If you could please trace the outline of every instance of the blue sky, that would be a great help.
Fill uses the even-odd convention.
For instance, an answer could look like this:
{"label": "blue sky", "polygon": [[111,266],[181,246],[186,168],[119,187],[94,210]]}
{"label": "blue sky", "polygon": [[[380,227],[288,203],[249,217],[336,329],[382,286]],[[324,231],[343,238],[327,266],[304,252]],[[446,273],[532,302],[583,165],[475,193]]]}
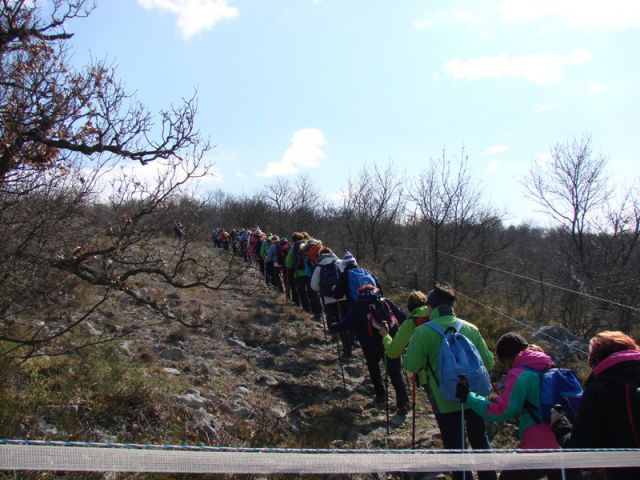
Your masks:
{"label": "blue sky", "polygon": [[299,0],[101,0],[90,18],[72,23],[74,60],[80,65],[90,57],[106,58],[116,65],[124,84],[155,112],[198,89],[200,129],[218,146],[210,154],[219,178],[200,186],[203,190],[219,188],[232,193],[251,193],[276,180],[276,175],[308,173],[326,197],[334,197],[365,164],[394,162],[399,173],[416,174],[445,148],[452,159],[465,147],[473,177],[482,187],[488,204],[506,209],[512,222],[536,218],[519,182],[536,162],[543,168],[550,146],[590,132],[595,153],[607,156],[611,178],[625,186],[639,176],[637,136],[640,106],[640,2],[636,0],[486,0],[465,1]]}

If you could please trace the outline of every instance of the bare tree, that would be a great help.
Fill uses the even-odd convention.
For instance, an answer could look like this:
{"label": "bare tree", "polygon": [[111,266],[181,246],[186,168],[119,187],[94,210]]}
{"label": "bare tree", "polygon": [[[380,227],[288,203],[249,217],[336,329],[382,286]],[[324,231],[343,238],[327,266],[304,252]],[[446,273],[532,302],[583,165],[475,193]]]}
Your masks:
{"label": "bare tree", "polygon": [[[67,61],[66,42],[71,36],[66,29],[70,20],[88,15],[94,6],[86,0],[55,0],[42,7],[40,2],[1,0],[0,9],[0,218],[3,228],[0,232],[0,353],[30,356],[42,351],[51,354],[67,352],[84,345],[85,339],[70,335],[79,324],[99,314],[99,310],[113,298],[125,296],[167,318],[193,327],[200,321],[184,316],[163,298],[163,290],[236,288],[228,281],[243,273],[230,263],[223,268],[193,248],[190,234],[169,243],[158,236],[164,231],[170,233],[174,220],[195,218],[203,203],[193,198],[189,181],[209,174],[210,168],[203,159],[211,144],[201,136],[195,126],[196,104],[194,96],[160,113],[157,125],[152,116],[117,80],[114,69],[98,61],[76,72]],[[125,168],[118,175],[116,165],[130,165],[134,162],[156,170],[155,178],[146,181]],[[106,176],[112,177],[112,184],[107,187]],[[148,288],[149,283],[163,288]]]}
{"label": "bare tree", "polygon": [[[618,327],[629,331],[632,319],[637,317],[637,308],[626,308],[621,305],[635,305],[640,299],[637,289],[638,238],[640,234],[640,214],[638,199],[633,189],[623,193],[618,205],[614,205],[613,191],[605,172],[607,162],[605,157],[593,154],[590,135],[585,134],[581,137],[551,148],[551,162],[546,169],[532,167],[524,183],[528,193],[556,223],[560,241],[565,238],[565,245],[559,244],[549,264],[555,266],[549,274],[553,280],[558,279],[559,283],[587,296],[578,298],[576,294],[564,294],[557,302],[563,305],[562,320],[566,325],[584,334],[592,334],[603,325],[611,326],[613,318]],[[605,301],[595,300],[602,297]]]}
{"label": "bare tree", "polygon": [[473,183],[467,166],[468,158],[463,149],[457,165],[453,165],[443,149],[441,157],[431,160],[429,164],[415,180],[409,198],[417,209],[417,218],[424,223],[431,266],[430,282],[438,280],[442,273],[441,264],[441,251],[445,242],[449,252],[462,245],[471,231],[471,227],[486,222],[488,226],[500,223],[500,216],[484,209],[481,203],[480,189]]}
{"label": "bare tree", "polygon": [[344,222],[349,238],[353,244],[353,248],[357,256],[364,257],[369,246],[374,260],[379,261],[381,252],[381,247],[388,238],[392,226],[400,220],[404,209],[403,188],[403,181],[395,172],[394,164],[390,163],[383,169],[374,163],[373,168],[365,165],[356,180],[349,179],[347,187],[343,192],[343,202],[340,215]]}
{"label": "bare tree", "polygon": [[533,166],[524,182],[529,197],[539,204],[558,224],[568,229],[572,242],[576,249],[582,262],[586,259],[585,235],[589,229],[594,227],[593,218],[605,205],[611,194],[605,174],[606,159],[600,155],[596,156],[592,154],[590,135],[586,134],[579,139],[575,139],[565,144],[557,144],[551,148],[551,161],[547,169],[540,169],[538,165]]}
{"label": "bare tree", "polygon": [[298,177],[292,186],[291,196],[292,200],[293,228],[297,230],[308,230],[309,226],[313,224],[318,210],[320,206],[320,195],[317,188],[308,174],[303,174]]}
{"label": "bare tree", "polygon": [[295,207],[294,198],[294,194],[291,182],[283,177],[278,177],[276,181],[266,186],[261,196],[268,202],[271,207],[275,211],[276,217],[275,231],[281,234],[287,233],[290,228],[289,218]]}

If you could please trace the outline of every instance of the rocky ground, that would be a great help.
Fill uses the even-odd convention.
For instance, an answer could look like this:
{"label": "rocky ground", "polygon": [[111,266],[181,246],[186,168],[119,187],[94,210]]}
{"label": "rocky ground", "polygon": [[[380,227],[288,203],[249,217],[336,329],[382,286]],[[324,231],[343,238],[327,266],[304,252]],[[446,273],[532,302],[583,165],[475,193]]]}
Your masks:
{"label": "rocky ground", "polygon": [[[114,415],[69,440],[177,442],[223,446],[325,448],[442,448],[439,432],[424,392],[419,388],[416,397],[415,431],[411,410],[407,416],[396,415],[392,387],[388,423],[385,405],[376,405],[361,351],[356,349],[352,358],[341,362],[336,340],[324,332],[323,325],[294,305],[285,303],[283,295],[266,286],[250,265],[224,251],[201,245],[201,254],[219,263],[220,269],[236,272],[221,290],[187,289],[161,289],[155,281],[135,286],[142,292],[160,293],[164,302],[178,312],[177,319],[166,319],[124,295],[100,310],[101,316],[83,324],[83,336],[100,338],[108,331],[124,331],[123,337],[115,344],[118,357],[160,386],[165,383],[173,385],[172,394],[154,409],[173,411],[171,420],[183,430],[181,435],[164,435],[158,431],[150,438],[139,415],[135,420]],[[489,424],[491,443],[497,448],[514,447],[516,426],[509,424],[498,426]],[[32,438],[68,439],[61,428],[45,415],[38,420],[39,433],[31,429]],[[183,326],[178,320],[199,326],[195,328]],[[132,406],[142,403],[131,398]],[[162,412],[156,412],[157,418],[162,418]],[[424,478],[437,478],[435,473]]]}
{"label": "rocky ground", "polygon": [[[85,324],[85,333],[98,336],[107,328],[130,319],[129,332],[116,346],[123,359],[139,362],[160,380],[179,381],[183,388],[172,396],[185,421],[187,442],[221,446],[287,447],[312,448],[412,448],[440,448],[441,444],[434,418],[422,389],[417,391],[414,443],[412,412],[405,416],[396,414],[392,387],[390,391],[388,425],[385,405],[373,404],[374,395],[360,348],[347,360],[340,360],[336,339],[325,333],[323,324],[291,303],[285,304],[283,295],[266,286],[250,266],[235,257],[236,267],[245,270],[236,282],[238,289],[217,291],[171,290],[164,292],[165,302],[184,315],[182,320],[201,324],[198,328],[187,328],[172,320],[161,319],[149,309],[125,298],[103,310],[104,319]],[[130,424],[111,428],[97,427],[92,439],[100,441],[136,441],[135,437],[124,434]],[[205,254],[217,257],[222,270],[230,259],[227,252],[206,246]],[[142,293],[158,287],[154,285],[138,285]]]}
{"label": "rocky ground", "polygon": [[[284,303],[284,296],[265,285],[249,266],[241,281],[246,292],[220,291],[195,297],[190,293],[167,291],[167,298],[176,305],[185,303],[195,305],[206,326],[196,329],[178,327],[170,322],[158,323],[156,317],[140,318],[135,333],[121,344],[121,351],[139,355],[143,352],[153,359],[154,367],[167,376],[178,377],[189,385],[175,400],[192,410],[193,429],[206,433],[212,445],[236,444],[239,438],[254,446],[279,446],[313,448],[410,448],[412,444],[412,415],[397,416],[391,387],[388,433],[385,405],[376,405],[361,351],[356,349],[352,358],[340,361],[336,339],[325,333],[323,325],[294,305]],[[437,429],[423,392],[419,390],[417,397],[415,444],[417,448],[438,447]],[[225,251],[213,250],[211,255],[226,256]]]}

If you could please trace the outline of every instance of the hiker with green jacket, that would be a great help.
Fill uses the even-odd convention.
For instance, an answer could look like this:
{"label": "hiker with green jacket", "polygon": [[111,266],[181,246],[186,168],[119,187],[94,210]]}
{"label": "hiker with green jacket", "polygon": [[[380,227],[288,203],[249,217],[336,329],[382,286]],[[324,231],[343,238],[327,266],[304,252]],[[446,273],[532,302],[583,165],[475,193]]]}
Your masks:
{"label": "hiker with green jacket", "polygon": [[383,342],[386,354],[388,358],[399,358],[404,353],[407,346],[416,327],[429,320],[429,312],[426,306],[427,296],[424,292],[418,291],[413,291],[408,295],[407,306],[409,313],[408,319],[401,323],[395,337],[391,337],[387,329],[383,327],[379,329],[379,333],[383,338]]}
{"label": "hiker with green jacket", "polygon": [[311,289],[310,282],[311,273],[307,264],[308,260],[305,253],[305,244],[309,242],[319,242],[309,238],[307,232],[294,232],[291,236],[293,245],[289,250],[285,259],[285,266],[293,275],[294,284],[297,291],[298,297],[303,310],[313,314],[319,319],[321,318],[322,310],[319,297],[315,291]]}
{"label": "hiker with green jacket", "polygon": [[[427,380],[427,389],[434,414],[440,430],[445,449],[460,449],[463,444],[461,418],[461,403],[444,399],[439,389],[438,359],[442,341],[442,335],[429,326],[428,322],[415,328],[404,357],[403,365],[406,370],[417,374],[422,383]],[[476,326],[466,321],[457,318],[453,310],[453,304],[456,298],[456,293],[452,286],[445,282],[439,282],[427,297],[426,308],[429,314],[429,321],[435,323],[444,331],[454,327],[455,323],[460,320],[462,325],[459,331],[475,346],[487,370],[492,369],[494,362],[493,356]],[[478,414],[465,407],[464,418],[468,439],[473,449],[490,449],[485,422]],[[474,477],[471,472],[453,472],[453,480],[470,480]],[[478,473],[479,480],[496,480],[496,473],[487,471]]]}

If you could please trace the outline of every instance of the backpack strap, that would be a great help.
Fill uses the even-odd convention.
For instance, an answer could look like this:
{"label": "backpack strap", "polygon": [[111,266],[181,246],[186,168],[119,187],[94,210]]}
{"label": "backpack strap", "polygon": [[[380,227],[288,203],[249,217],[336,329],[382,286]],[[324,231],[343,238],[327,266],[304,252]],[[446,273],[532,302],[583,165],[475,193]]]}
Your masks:
{"label": "backpack strap", "polygon": [[625,395],[626,399],[627,415],[637,447],[640,448],[640,393],[640,386],[636,383],[625,383]]}
{"label": "backpack strap", "polygon": [[445,336],[445,332],[440,325],[439,325],[432,320],[424,324],[425,325],[429,327],[435,331],[443,337]]}
{"label": "backpack strap", "polygon": [[523,405],[528,414],[529,414],[536,424],[538,424],[542,423],[542,421],[539,416],[538,416],[536,407],[527,399],[525,399],[524,405]]}
{"label": "backpack strap", "polygon": [[640,448],[640,382],[629,379],[619,374],[612,374],[607,372],[592,378],[588,382],[610,381],[624,385],[627,418],[631,427],[632,433],[635,441],[638,448]]}
{"label": "backpack strap", "polygon": [[437,332],[438,332],[443,338],[450,329],[454,329],[456,333],[459,333],[461,329],[464,324],[462,320],[456,318],[452,327],[449,327],[445,330],[433,320],[426,322],[425,324]]}
{"label": "backpack strap", "polygon": [[[540,417],[537,412],[538,409],[526,398],[523,405],[524,408],[536,424],[542,423],[542,419]],[[542,394],[542,384],[544,375],[544,371],[537,370],[523,365],[516,367],[533,372],[539,375],[540,379],[540,394]]]}

